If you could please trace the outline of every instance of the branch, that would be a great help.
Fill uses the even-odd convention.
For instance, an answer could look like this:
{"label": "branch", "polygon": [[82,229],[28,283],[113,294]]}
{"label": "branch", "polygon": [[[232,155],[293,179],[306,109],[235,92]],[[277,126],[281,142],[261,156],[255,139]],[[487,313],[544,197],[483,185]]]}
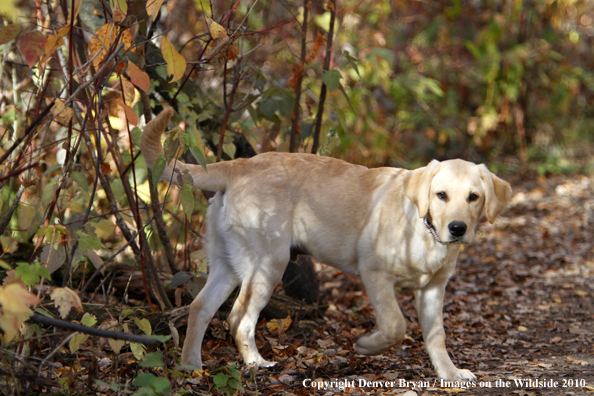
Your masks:
{"label": "branch", "polygon": [[156,339],[119,332],[99,329],[86,326],[74,323],[59,320],[51,318],[38,314],[34,314],[28,319],[35,322],[68,330],[75,331],[91,335],[107,338],[129,341],[130,342],[140,343],[149,346],[157,346],[161,343]]}
{"label": "branch", "polygon": [[[327,92],[327,87],[325,83],[322,83],[322,86],[319,100],[317,116],[316,117],[316,123],[312,148],[312,154],[316,154],[319,146],[319,138],[323,116],[324,104]],[[329,29],[327,36],[326,55],[324,61],[323,70],[328,72],[330,65],[333,35],[336,13],[336,0],[332,0],[332,5]]]}
{"label": "branch", "polygon": [[295,70],[298,75],[296,86],[294,107],[291,115],[292,121],[289,152],[295,152],[296,148],[296,137],[298,133],[297,129],[300,121],[300,98],[302,90],[302,83],[305,72],[307,25],[308,21],[308,0],[304,0],[304,13],[302,27],[301,50],[300,61]]}

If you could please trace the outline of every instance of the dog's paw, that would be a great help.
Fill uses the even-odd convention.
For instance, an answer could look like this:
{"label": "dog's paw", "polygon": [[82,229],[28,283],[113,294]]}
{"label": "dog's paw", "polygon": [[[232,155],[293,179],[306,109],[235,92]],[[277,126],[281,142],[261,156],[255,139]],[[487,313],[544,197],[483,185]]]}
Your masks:
{"label": "dog's paw", "polygon": [[444,379],[448,381],[459,382],[465,382],[476,381],[477,377],[469,370],[463,369],[456,369],[446,373],[439,373],[439,377]]}
{"label": "dog's paw", "polygon": [[186,369],[191,371],[196,370],[200,370],[204,367],[203,366],[201,359],[197,359],[193,361],[191,360],[187,361],[182,359],[182,366]]}
{"label": "dog's paw", "polygon": [[399,342],[396,340],[389,340],[385,339],[381,333],[377,332],[372,334],[363,336],[358,339],[354,346],[355,351],[359,354],[368,355],[377,355],[387,351],[394,345]]}
{"label": "dog's paw", "polygon": [[266,360],[261,357],[259,357],[259,358],[246,363],[247,367],[256,369],[261,368],[272,367],[277,364],[277,362],[269,361]]}

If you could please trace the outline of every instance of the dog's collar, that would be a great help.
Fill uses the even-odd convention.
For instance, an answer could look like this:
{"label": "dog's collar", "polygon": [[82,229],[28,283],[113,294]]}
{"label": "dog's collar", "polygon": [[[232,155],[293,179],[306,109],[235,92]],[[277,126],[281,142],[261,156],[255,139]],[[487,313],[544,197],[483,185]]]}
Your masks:
{"label": "dog's collar", "polygon": [[426,226],[428,230],[437,242],[443,244],[443,243],[438,236],[434,226],[432,224],[428,218],[429,217],[424,217],[423,220],[424,225]]}

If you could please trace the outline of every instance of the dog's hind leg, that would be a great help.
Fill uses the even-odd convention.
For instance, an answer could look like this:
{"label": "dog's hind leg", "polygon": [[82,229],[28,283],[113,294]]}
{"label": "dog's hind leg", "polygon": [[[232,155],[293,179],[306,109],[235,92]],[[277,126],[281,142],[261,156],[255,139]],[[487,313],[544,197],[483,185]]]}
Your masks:
{"label": "dog's hind leg", "polygon": [[242,257],[243,260],[250,260],[250,264],[241,264],[250,271],[242,275],[242,285],[238,296],[228,317],[228,321],[239,351],[243,358],[246,365],[256,365],[260,367],[272,367],[276,362],[267,361],[259,354],[255,340],[255,330],[259,315],[269,300],[275,288],[280,282],[289,259],[289,249],[287,243],[286,254],[273,260],[273,255],[251,254],[255,252],[262,252],[259,246],[252,246],[249,252],[251,258]]}
{"label": "dog's hind leg", "polygon": [[206,284],[192,303],[190,309],[186,337],[183,347],[182,354],[182,363],[202,367],[201,350],[201,346],[204,335],[210,321],[216,313],[218,309],[239,283],[239,280],[229,264],[222,259],[218,258],[211,261],[209,266],[210,272]]}

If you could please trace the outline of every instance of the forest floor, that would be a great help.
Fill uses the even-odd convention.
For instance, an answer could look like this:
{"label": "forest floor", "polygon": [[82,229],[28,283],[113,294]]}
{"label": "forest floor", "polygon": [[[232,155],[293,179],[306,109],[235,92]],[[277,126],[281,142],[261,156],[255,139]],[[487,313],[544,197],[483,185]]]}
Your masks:
{"label": "forest floor", "polygon": [[[561,394],[576,395],[594,392],[594,245],[592,241],[594,225],[594,177],[575,175],[512,181],[514,194],[510,207],[493,224],[481,223],[474,243],[461,252],[456,273],[447,286],[444,315],[448,349],[457,367],[470,369],[479,379],[466,387],[437,380],[425,350],[414,307],[412,291],[399,291],[398,300],[408,323],[407,337],[402,344],[379,356],[367,357],[353,353],[353,344],[359,336],[374,329],[374,314],[358,278],[327,267],[320,271],[321,297],[317,315],[299,317],[280,335],[274,333],[263,319],[256,328],[258,345],[264,358],[279,362],[273,368],[244,373],[242,394],[261,395],[403,394],[407,396],[458,393],[469,395],[556,395]],[[203,359],[211,375],[180,378],[169,374],[172,390],[192,394],[212,394],[216,368],[241,361],[223,320],[215,319],[207,331]],[[73,391],[82,391],[88,385],[98,393],[117,394],[103,387],[101,391],[87,384],[90,369],[81,364],[80,372],[74,375]],[[136,363],[126,363],[120,358],[119,381],[130,381],[143,369]],[[100,365],[92,376],[113,383],[113,365],[102,366],[102,353],[112,353],[95,349]],[[57,364],[70,367],[75,356],[66,353],[56,355]],[[51,377],[65,372],[58,370]]]}

